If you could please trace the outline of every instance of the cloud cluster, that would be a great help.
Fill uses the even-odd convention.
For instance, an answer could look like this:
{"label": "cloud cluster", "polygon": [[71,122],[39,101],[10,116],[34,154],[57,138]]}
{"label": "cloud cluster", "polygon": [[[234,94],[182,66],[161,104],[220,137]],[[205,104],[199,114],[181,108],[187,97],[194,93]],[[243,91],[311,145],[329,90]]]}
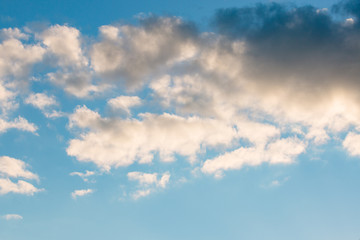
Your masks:
{"label": "cloud cluster", "polygon": [[140,86],[152,76],[163,70],[167,69],[176,63],[192,58],[196,50],[195,41],[197,31],[194,25],[183,21],[175,17],[150,17],[140,21],[140,26],[135,26],[125,25],[119,26],[107,25],[100,27],[100,32],[102,40],[92,46],[91,55],[91,60],[94,71],[105,79],[116,81],[121,81],[129,87],[135,87]]}
{"label": "cloud cluster", "polygon": [[[75,97],[82,98],[94,95],[102,97],[109,96],[106,106],[112,111],[126,113],[121,116],[78,105],[69,117],[69,129],[73,131],[74,137],[68,141],[67,154],[82,162],[92,162],[104,171],[137,163],[150,163],[158,159],[163,162],[170,162],[183,157],[193,164],[200,164],[201,173],[222,177],[224,171],[263,164],[290,164],[310,146],[323,144],[332,139],[339,138],[343,141],[342,145],[351,155],[358,156],[360,121],[360,89],[359,80],[360,38],[359,9],[356,0],[341,1],[330,10],[309,6],[299,7],[277,3],[259,4],[253,7],[224,9],[218,10],[212,21],[212,32],[200,32],[195,25],[177,17],[164,17],[150,16],[140,19],[138,25],[104,25],[99,28],[99,37],[88,41],[75,27],[54,25],[39,32],[25,34],[18,29],[1,29],[0,34],[0,106],[3,115],[17,107],[17,97],[22,91],[19,86],[20,81],[28,84],[32,66],[42,61],[45,69],[44,80],[49,81]],[[129,181],[137,180],[141,186],[150,185],[161,187],[169,181],[165,174],[159,181],[157,174],[134,172],[128,174]],[[0,121],[0,133],[12,128],[35,132],[37,127],[21,117],[10,120],[3,116]],[[25,102],[43,110],[57,104],[55,96],[48,96],[43,93],[30,93]],[[141,188],[135,193],[134,198],[151,194],[151,188]],[[74,191],[73,198],[91,193],[91,189]],[[131,109],[139,105],[146,111],[133,115]],[[86,180],[93,172],[74,173]],[[210,149],[214,157],[209,158],[206,154]],[[3,184],[10,180],[2,178]],[[341,18],[340,13],[346,14]]]}
{"label": "cloud cluster", "polygon": [[20,160],[6,156],[0,156],[0,195],[11,193],[23,194],[28,195],[32,195],[37,192],[42,191],[44,189],[39,189],[30,183],[26,181],[22,180],[18,180],[17,182],[13,182],[13,181],[9,179],[19,179],[19,178],[31,180],[35,180],[39,181],[39,177],[35,174],[27,170],[28,165],[24,162]]}
{"label": "cloud cluster", "polygon": [[71,140],[67,149],[67,153],[71,156],[75,156],[80,161],[88,161],[94,163],[104,170],[108,170],[112,167],[127,166],[137,161],[141,163],[147,163],[151,162],[155,153],[159,154],[162,161],[167,162],[174,160],[174,154],[178,154],[186,157],[191,161],[195,160],[196,154],[206,147],[214,147],[220,145],[229,145],[236,135],[236,131],[232,126],[220,121],[213,119],[204,119],[196,117],[190,117],[186,118],[179,116],[168,114],[157,115],[148,113],[141,115],[141,119],[102,118],[99,114],[84,106],[77,108],[75,112],[70,116],[70,126],[84,129],[80,138]]}
{"label": "cloud cluster", "polygon": [[126,175],[130,181],[137,181],[139,185],[140,189],[131,194],[132,198],[136,200],[142,197],[144,197],[155,191],[156,191],[157,188],[164,188],[168,185],[170,178],[170,173],[167,172],[162,174],[162,175],[159,179],[158,177],[158,173],[152,173],[134,172],[130,172]]}

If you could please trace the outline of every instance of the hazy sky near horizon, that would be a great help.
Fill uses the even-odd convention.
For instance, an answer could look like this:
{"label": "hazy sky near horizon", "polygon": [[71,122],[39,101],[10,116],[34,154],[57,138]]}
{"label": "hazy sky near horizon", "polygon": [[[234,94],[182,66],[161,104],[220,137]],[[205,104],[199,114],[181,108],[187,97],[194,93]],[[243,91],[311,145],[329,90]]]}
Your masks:
{"label": "hazy sky near horizon", "polygon": [[85,239],[263,239],[359,239],[360,127],[360,0],[330,1],[209,1],[68,1],[18,1],[2,0],[0,4],[0,240]]}

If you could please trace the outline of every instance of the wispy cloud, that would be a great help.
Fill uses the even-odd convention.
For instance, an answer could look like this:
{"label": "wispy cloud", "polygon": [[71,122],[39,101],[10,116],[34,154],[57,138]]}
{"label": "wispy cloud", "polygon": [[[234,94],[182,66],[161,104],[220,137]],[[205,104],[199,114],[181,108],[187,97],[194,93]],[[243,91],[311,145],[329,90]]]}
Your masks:
{"label": "wispy cloud", "polygon": [[21,220],[24,218],[20,215],[16,214],[8,214],[4,215],[1,217],[8,221],[13,220]]}

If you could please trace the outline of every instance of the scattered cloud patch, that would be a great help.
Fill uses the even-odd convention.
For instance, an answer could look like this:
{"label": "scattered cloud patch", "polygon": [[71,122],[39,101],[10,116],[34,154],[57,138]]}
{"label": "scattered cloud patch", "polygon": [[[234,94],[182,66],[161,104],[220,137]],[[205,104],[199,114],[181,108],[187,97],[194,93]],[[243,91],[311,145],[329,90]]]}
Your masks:
{"label": "scattered cloud patch", "polygon": [[141,189],[136,190],[136,191],[131,194],[132,198],[136,200],[142,197],[144,197],[155,191],[159,188],[166,188],[169,182],[170,178],[170,173],[167,172],[162,174],[161,177],[158,177],[158,173],[152,173],[134,172],[130,172],[126,175],[130,181],[137,181]]}
{"label": "scattered cloud patch", "polygon": [[24,218],[20,215],[16,214],[8,214],[4,215],[1,217],[8,221],[13,220],[21,220]]}
{"label": "scattered cloud patch", "polygon": [[124,111],[127,115],[131,115],[130,108],[141,105],[142,102],[140,98],[136,96],[120,96],[109,100],[108,103],[109,106],[114,110],[120,110]]}
{"label": "scattered cloud patch", "polygon": [[16,129],[30,132],[35,133],[37,129],[37,127],[35,124],[31,123],[30,123],[25,119],[19,116],[20,117],[18,117],[12,121],[7,121],[0,118],[0,133],[6,132],[9,129]]}
{"label": "scattered cloud patch", "polygon": [[22,180],[19,180],[16,182],[11,181],[9,178],[0,178],[0,195],[2,195],[10,193],[20,194],[29,195],[34,195],[34,193],[40,192],[44,190],[45,189],[39,189],[37,188],[33,185],[32,184]]}
{"label": "scattered cloud patch", "polygon": [[58,104],[54,96],[49,96],[43,93],[32,93],[25,99],[25,103],[28,104],[29,104],[41,110],[45,110],[45,108]]}
{"label": "scattered cloud patch", "polygon": [[6,156],[0,156],[0,195],[11,193],[21,194],[28,195],[34,195],[32,194],[45,190],[43,189],[39,189],[30,183],[26,181],[22,180],[18,180],[17,182],[13,182],[10,178],[14,179],[15,178],[19,178],[31,180],[35,180],[39,181],[39,176],[31,172],[27,169],[28,165],[24,162],[20,160]]}
{"label": "scattered cloud patch", "polygon": [[86,172],[85,173],[79,172],[74,172],[70,173],[70,176],[78,176],[82,178],[85,182],[88,182],[89,181],[89,177],[92,176],[96,175],[95,174],[95,172],[86,170]]}
{"label": "scattered cloud patch", "polygon": [[78,197],[82,197],[90,194],[94,192],[94,190],[92,189],[82,189],[80,190],[75,190],[75,191],[71,193],[71,196],[73,199],[77,199]]}

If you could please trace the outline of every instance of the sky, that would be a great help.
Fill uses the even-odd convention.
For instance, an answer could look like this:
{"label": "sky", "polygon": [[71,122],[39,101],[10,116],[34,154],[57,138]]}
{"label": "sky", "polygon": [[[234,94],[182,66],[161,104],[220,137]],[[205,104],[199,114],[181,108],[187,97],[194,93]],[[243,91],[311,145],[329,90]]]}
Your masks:
{"label": "sky", "polygon": [[360,44],[360,0],[326,1],[204,1],[85,1],[1,0],[0,5],[0,240],[122,239],[137,240],[224,239],[331,240],[360,238],[360,173]]}

